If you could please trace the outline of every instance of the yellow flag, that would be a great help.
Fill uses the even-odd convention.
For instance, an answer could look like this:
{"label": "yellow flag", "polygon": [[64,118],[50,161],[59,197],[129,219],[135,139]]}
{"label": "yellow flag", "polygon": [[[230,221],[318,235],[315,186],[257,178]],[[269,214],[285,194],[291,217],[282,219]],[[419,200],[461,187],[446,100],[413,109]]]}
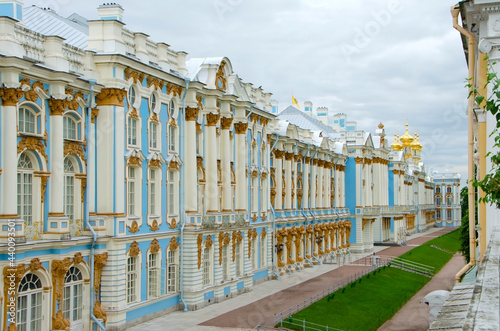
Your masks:
{"label": "yellow flag", "polygon": [[295,105],[300,109],[300,106],[298,102],[292,94],[292,104]]}

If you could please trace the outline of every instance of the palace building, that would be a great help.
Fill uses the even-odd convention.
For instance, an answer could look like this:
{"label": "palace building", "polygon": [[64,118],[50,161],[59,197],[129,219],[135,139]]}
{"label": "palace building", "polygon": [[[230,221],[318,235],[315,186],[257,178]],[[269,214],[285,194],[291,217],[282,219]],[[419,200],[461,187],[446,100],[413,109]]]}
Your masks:
{"label": "palace building", "polygon": [[[33,6],[23,8],[22,0],[0,0],[0,99],[0,267],[3,272],[0,311],[0,330],[119,330],[175,310],[193,311],[250,290],[256,284],[326,262],[338,263],[351,253],[370,252],[377,243],[404,244],[407,234],[434,226],[434,182],[423,165],[418,137],[406,133],[390,142],[381,123],[373,133],[362,131],[344,114],[333,114],[333,123],[329,123],[327,107],[318,107],[319,118],[314,117],[311,102],[307,113],[290,106],[280,112],[270,94],[237,77],[228,58],[192,58],[162,42],[151,41],[145,33],[126,29],[121,5],[109,3],[98,6],[98,19],[88,20],[76,14],[64,18],[51,10]],[[15,234],[15,256],[10,248]]]}

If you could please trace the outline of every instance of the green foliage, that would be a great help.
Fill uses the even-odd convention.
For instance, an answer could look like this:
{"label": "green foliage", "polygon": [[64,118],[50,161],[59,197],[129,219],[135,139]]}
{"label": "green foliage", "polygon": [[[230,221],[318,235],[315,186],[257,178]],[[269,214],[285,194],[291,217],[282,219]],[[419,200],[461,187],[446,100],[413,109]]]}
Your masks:
{"label": "green foliage", "polygon": [[480,181],[473,179],[472,180],[474,187],[479,187],[485,192],[485,196],[478,201],[496,205],[497,208],[500,208],[500,130],[500,78],[497,77],[497,73],[493,71],[491,65],[487,77],[487,81],[486,85],[490,85],[492,88],[491,94],[486,100],[485,96],[479,95],[477,89],[473,84],[472,80],[468,78],[466,86],[469,88],[470,92],[468,97],[475,97],[475,101],[479,106],[486,101],[485,106],[486,111],[492,114],[495,118],[497,123],[493,131],[489,136],[494,138],[494,151],[488,152],[487,156],[489,156],[492,164],[492,167],[488,174]]}
{"label": "green foliage", "polygon": [[462,188],[460,193],[462,216],[461,225],[459,229],[459,238],[460,248],[459,250],[462,254],[468,263],[470,260],[470,255],[469,224],[469,220],[468,197],[468,185]]}

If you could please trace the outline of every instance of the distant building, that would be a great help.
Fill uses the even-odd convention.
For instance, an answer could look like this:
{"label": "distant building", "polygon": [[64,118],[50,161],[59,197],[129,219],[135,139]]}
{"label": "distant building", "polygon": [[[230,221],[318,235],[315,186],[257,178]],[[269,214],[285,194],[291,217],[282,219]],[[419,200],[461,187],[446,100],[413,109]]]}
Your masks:
{"label": "distant building", "polygon": [[437,226],[452,226],[457,227],[461,225],[461,217],[462,219],[460,200],[460,175],[457,173],[451,173],[445,170],[437,170],[431,172],[432,177],[435,185],[434,194],[434,200],[436,207],[436,211],[435,218]]}

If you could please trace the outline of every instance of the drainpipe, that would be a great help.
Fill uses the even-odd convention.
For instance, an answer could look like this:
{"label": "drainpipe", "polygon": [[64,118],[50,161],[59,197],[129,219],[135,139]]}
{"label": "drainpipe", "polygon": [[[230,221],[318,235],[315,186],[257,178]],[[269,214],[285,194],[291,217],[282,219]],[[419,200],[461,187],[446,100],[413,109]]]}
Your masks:
{"label": "drainpipe", "polygon": [[[179,209],[181,218],[180,233],[180,299],[184,307],[184,312],[188,312],[188,308],[184,299],[184,291],[183,287],[184,283],[184,271],[183,267],[184,261],[184,231],[186,220],[185,204],[184,202],[185,198],[184,194],[180,194],[180,204]],[[184,116],[185,112],[186,102],[186,98],[190,80],[187,78],[185,78],[185,91],[182,98],[182,113],[178,116]],[[183,130],[181,125],[180,127],[181,131],[181,137],[180,141],[182,145],[180,149],[181,155],[181,161],[185,155],[185,122]],[[182,167],[181,184],[179,190],[185,187],[185,180],[186,172],[183,165],[180,166]]]}
{"label": "drainpipe", "polygon": [[[252,196],[250,188],[251,188],[251,161],[252,163],[251,157],[252,149],[251,144],[248,153],[247,152],[248,163],[247,167],[250,174],[248,177],[248,191],[247,206],[248,213],[247,211],[248,217],[248,219],[249,223],[251,219],[252,201]],[[247,123],[250,117],[253,112],[253,104],[251,104],[250,107],[249,113],[246,117],[247,121]]]}
{"label": "drainpipe", "polygon": [[[95,247],[97,239],[97,235],[95,231],[90,223],[89,218],[89,191],[87,186],[85,190],[85,197],[84,210],[85,224],[90,230],[92,234],[92,241],[90,253],[90,285],[92,289],[94,282],[94,267]],[[86,108],[85,125],[85,135],[90,141],[89,132],[89,120],[92,104],[93,94],[96,81],[97,80],[91,79],[89,80],[90,90],[88,104]],[[90,299],[90,317],[101,330],[104,331],[106,330],[104,325],[97,319],[93,312],[94,302],[94,292],[91,288]],[[86,167],[86,173],[88,177],[89,170],[88,172],[89,165],[87,162]]]}
{"label": "drainpipe", "polygon": [[[278,281],[280,279],[279,275],[276,271],[276,260],[277,256],[276,255],[276,251],[274,247],[272,247],[273,256],[272,263],[273,261],[272,270]],[[275,237],[276,225],[275,214],[275,210],[271,203],[270,204],[271,211],[273,218],[273,223],[272,228],[273,238]],[[276,136],[276,140],[273,146],[270,151],[270,155],[271,155],[277,144],[279,139],[279,135],[276,133],[273,134]]]}
{"label": "drainpipe", "polygon": [[474,177],[474,169],[473,154],[474,150],[473,127],[473,117],[474,95],[473,91],[475,83],[475,53],[474,55],[475,40],[474,35],[458,24],[458,17],[460,10],[459,5],[456,5],[450,8],[453,20],[453,27],[468,39],[468,61],[470,85],[469,89],[468,106],[468,188],[469,220],[470,262],[461,269],[455,276],[455,281],[458,283],[463,275],[472,267],[476,264],[476,256],[475,223],[475,208],[474,189],[472,184],[472,180]]}

